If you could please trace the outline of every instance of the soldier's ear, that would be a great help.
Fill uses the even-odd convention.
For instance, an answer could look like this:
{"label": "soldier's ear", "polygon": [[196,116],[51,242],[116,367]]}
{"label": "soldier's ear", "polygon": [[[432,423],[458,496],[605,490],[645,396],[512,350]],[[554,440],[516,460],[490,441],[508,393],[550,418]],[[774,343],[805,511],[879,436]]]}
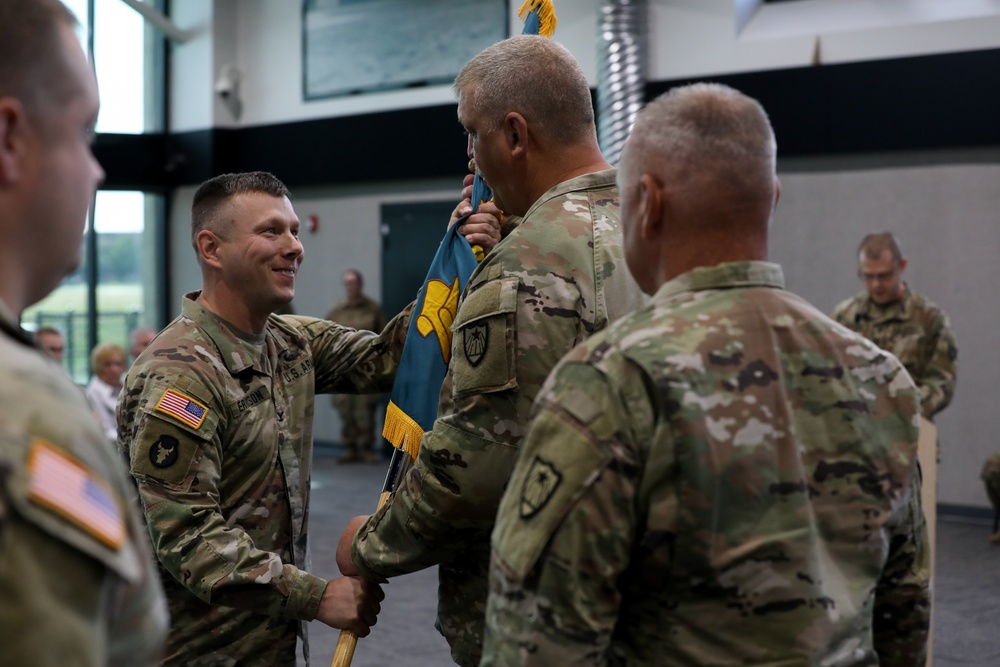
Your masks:
{"label": "soldier's ear", "polygon": [[513,157],[520,156],[525,150],[528,137],[528,128],[527,123],[523,115],[517,112],[509,112],[504,119],[499,130],[503,133],[508,149]]}
{"label": "soldier's ear", "polygon": [[22,159],[24,154],[25,138],[25,133],[27,118],[23,107],[20,102],[12,97],[0,97],[0,183],[12,183],[18,180],[23,169]]}
{"label": "soldier's ear", "polygon": [[663,199],[666,194],[658,178],[651,173],[643,173],[639,180],[639,203],[638,212],[640,238],[647,241],[657,241],[663,230]]}
{"label": "soldier's ear", "polygon": [[218,269],[222,268],[221,260],[219,256],[221,245],[220,240],[217,235],[211,231],[203,228],[196,236],[196,246],[198,254],[203,264]]}

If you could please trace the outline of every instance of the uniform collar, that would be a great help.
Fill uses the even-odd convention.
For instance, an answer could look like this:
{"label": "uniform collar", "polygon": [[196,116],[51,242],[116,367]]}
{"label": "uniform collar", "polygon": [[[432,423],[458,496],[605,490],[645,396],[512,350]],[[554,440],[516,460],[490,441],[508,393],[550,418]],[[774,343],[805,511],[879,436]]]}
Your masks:
{"label": "uniform collar", "polygon": [[184,295],[182,307],[182,315],[199,325],[207,338],[211,340],[217,348],[222,361],[230,373],[234,375],[251,368],[263,374],[270,374],[272,370],[266,352],[266,342],[269,338],[280,352],[287,348],[283,338],[270,334],[270,327],[266,326],[263,334],[254,334],[242,330],[207,309],[197,300],[202,292],[196,291]]}
{"label": "uniform collar", "polygon": [[912,305],[911,291],[908,284],[904,283],[904,290],[900,299],[892,303],[882,306],[876,304],[866,292],[861,313],[870,320],[874,322],[880,322],[898,319],[905,320],[909,318],[911,313]]}
{"label": "uniform collar", "polygon": [[0,330],[7,334],[19,342],[32,347],[36,347],[31,337],[19,324],[18,319],[2,300],[0,300]]}
{"label": "uniform collar", "polygon": [[679,293],[715,289],[749,287],[767,287],[784,289],[784,278],[780,265],[774,263],[758,261],[746,261],[744,262],[728,262],[709,267],[699,267],[677,276],[660,287],[654,298],[669,298]]}
{"label": "uniform collar", "polygon": [[547,191],[532,204],[523,218],[529,218],[536,209],[552,199],[563,196],[571,192],[593,188],[603,188],[615,186],[617,172],[614,168],[581,175],[562,182],[554,186]]}

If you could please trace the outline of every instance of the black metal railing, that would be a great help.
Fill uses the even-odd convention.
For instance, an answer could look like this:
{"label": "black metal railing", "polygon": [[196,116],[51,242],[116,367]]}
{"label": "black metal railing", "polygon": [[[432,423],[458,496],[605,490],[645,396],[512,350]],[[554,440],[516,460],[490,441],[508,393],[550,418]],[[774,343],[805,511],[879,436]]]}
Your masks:
{"label": "black metal railing", "polygon": [[[65,343],[63,363],[70,375],[78,383],[86,383],[90,376],[90,363],[89,359],[92,346],[88,338],[88,324],[89,312],[68,310],[63,312],[41,311],[34,313],[30,321],[35,330],[44,327],[51,327],[63,333]],[[110,342],[119,344],[128,352],[130,333],[141,324],[142,311],[135,310],[127,312],[103,311],[97,314],[98,343]]]}

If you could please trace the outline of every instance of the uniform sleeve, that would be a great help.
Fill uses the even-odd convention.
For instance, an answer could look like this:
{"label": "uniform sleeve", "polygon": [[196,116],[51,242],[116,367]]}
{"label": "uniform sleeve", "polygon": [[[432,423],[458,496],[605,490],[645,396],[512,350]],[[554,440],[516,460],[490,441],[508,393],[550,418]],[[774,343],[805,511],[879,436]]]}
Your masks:
{"label": "uniform sleeve", "polygon": [[348,394],[381,393],[391,389],[402,352],[413,307],[413,302],[383,327],[380,333],[352,329],[321,320],[311,318],[298,320],[305,325],[302,330],[308,339],[316,369],[316,393],[343,393]]}
{"label": "uniform sleeve", "polygon": [[920,390],[921,412],[924,417],[929,419],[949,405],[955,390],[957,366],[957,347],[946,315],[939,312],[931,327],[929,345],[930,357],[920,377],[914,379]]}
{"label": "uniform sleeve", "polygon": [[[3,591],[3,602],[0,606],[0,626],[5,630],[0,646],[0,664],[50,666],[72,664],[114,667],[159,665],[168,624],[167,610],[160,583],[149,554],[148,541],[125,495],[127,481],[123,474],[98,473],[69,458],[76,473],[61,471],[58,479],[42,474],[30,487],[23,456],[8,460],[8,445],[23,446],[7,433],[0,438],[0,541],[0,587]],[[90,497],[99,497],[117,510],[102,514],[102,523],[92,523],[93,511],[85,498],[74,498],[72,479],[77,474],[85,478]],[[35,492],[56,500],[55,484],[63,485],[62,502],[72,502],[73,508],[53,509],[60,501],[50,505],[38,501]],[[116,522],[122,521],[124,530],[117,545],[105,540]],[[95,455],[120,467],[111,452]],[[95,449],[107,449],[104,439],[92,442]],[[78,448],[86,446],[86,436],[79,436]]]}
{"label": "uniform sleeve", "polygon": [[[546,392],[541,397],[522,452],[501,505],[493,537],[486,638],[482,665],[605,665],[622,598],[616,583],[629,564],[639,517],[636,502],[642,467],[633,441],[635,424],[620,392],[594,367],[578,363],[561,363]],[[630,378],[641,388],[641,377]],[[638,407],[633,416],[638,417],[643,411]]]}
{"label": "uniform sleeve", "polygon": [[903,506],[903,516],[891,538],[887,562],[876,588],[873,615],[873,644],[882,667],[907,667],[926,664],[930,618],[930,557],[927,528],[922,510],[919,475],[914,475],[913,491],[908,504]]}
{"label": "uniform sleeve", "polygon": [[[219,506],[219,487],[224,445],[221,441],[227,419],[207,377],[192,378],[189,370],[180,389],[152,382],[135,392],[149,400],[133,414],[129,409],[121,410],[121,432],[134,419],[131,439],[119,441],[127,450],[131,472],[136,481],[154,551],[162,567],[193,594],[206,603],[247,609],[269,616],[288,619],[314,620],[327,582],[282,561],[279,554],[258,549],[245,530],[228,526]],[[205,408],[204,416],[197,425],[180,421],[153,408],[168,389],[183,400],[194,399]],[[163,377],[166,373],[149,373],[151,377]]]}
{"label": "uniform sleeve", "polygon": [[431,431],[425,434],[416,459],[387,503],[361,528],[352,550],[353,563],[368,577],[391,577],[412,572],[447,561],[460,551],[481,545],[485,569],[486,547],[503,491],[517,457],[533,399],[550,369],[578,341],[579,316],[542,313],[521,294],[518,277],[502,277],[482,283],[464,297],[453,327],[452,351],[442,401],[442,407]]}

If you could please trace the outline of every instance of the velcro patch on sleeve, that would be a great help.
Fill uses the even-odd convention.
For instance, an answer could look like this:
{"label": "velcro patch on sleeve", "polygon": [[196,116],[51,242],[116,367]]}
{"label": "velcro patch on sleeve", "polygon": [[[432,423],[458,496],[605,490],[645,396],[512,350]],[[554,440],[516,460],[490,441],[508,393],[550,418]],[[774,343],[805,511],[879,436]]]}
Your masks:
{"label": "velcro patch on sleeve", "polygon": [[32,501],[53,511],[81,528],[107,546],[117,551],[123,546],[126,534],[126,526],[121,501],[107,484],[86,467],[45,440],[36,438],[31,445],[28,464],[30,478],[28,492]]}
{"label": "velcro patch on sleeve", "polygon": [[155,410],[167,414],[196,429],[200,428],[209,412],[209,408],[193,398],[173,389],[167,389],[157,403]]}

